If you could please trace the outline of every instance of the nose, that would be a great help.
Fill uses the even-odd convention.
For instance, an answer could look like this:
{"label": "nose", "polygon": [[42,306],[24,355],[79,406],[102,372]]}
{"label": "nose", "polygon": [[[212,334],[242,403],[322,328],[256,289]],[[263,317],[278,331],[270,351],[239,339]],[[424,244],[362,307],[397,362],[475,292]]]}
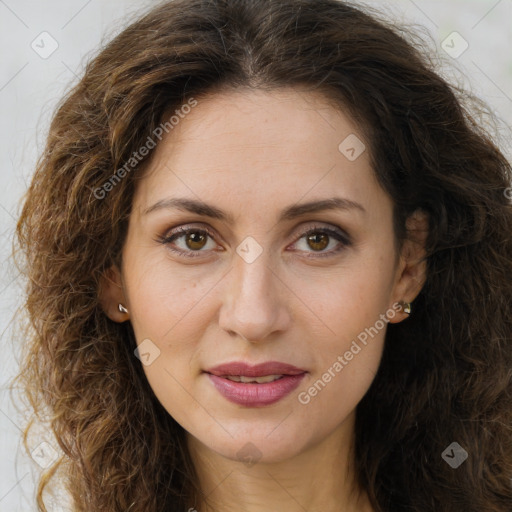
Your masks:
{"label": "nose", "polygon": [[237,256],[234,263],[234,267],[225,278],[228,279],[219,316],[219,326],[233,336],[237,335],[250,342],[261,342],[275,337],[271,334],[283,332],[290,326],[291,318],[289,307],[290,291],[277,274],[276,270],[270,266],[266,253],[264,251],[255,261],[249,263]]}

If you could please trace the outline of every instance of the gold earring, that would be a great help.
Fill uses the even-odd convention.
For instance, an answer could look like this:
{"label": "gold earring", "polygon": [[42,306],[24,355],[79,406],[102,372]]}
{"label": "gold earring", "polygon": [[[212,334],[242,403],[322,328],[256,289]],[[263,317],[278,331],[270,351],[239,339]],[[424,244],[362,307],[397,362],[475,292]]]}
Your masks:
{"label": "gold earring", "polygon": [[119,302],[118,307],[119,311],[123,313],[128,313],[128,311],[124,305],[120,303]]}
{"label": "gold earring", "polygon": [[412,308],[412,304],[409,302],[400,301],[399,304],[401,305],[402,309],[406,314],[410,315],[411,313]]}

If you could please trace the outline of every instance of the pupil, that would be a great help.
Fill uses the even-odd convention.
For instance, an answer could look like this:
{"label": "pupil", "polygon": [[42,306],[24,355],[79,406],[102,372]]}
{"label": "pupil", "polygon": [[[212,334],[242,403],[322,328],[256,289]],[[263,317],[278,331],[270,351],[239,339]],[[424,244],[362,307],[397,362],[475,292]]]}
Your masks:
{"label": "pupil", "polygon": [[[189,234],[189,248],[194,249],[199,249],[203,247],[204,246],[205,238],[204,234],[201,234],[196,232],[194,233]],[[198,246],[194,246],[194,244],[199,244]]]}
{"label": "pupil", "polygon": [[[328,235],[327,235],[323,233],[318,233],[316,234],[309,235],[308,240],[310,243],[311,248],[315,249],[316,250],[321,250],[326,248],[328,244]],[[316,245],[316,247],[313,246]]]}

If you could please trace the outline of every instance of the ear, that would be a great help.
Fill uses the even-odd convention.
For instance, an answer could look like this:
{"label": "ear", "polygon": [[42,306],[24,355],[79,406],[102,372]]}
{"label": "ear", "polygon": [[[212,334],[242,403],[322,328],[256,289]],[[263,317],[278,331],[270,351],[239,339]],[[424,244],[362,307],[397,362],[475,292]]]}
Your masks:
{"label": "ear", "polygon": [[[393,300],[393,304],[402,301],[412,303],[420,292],[426,280],[426,253],[425,246],[428,233],[428,215],[423,210],[417,210],[406,220],[407,238],[403,243],[396,272],[396,279],[392,295]],[[397,323],[409,317],[401,308],[394,317],[389,321],[392,323]],[[414,305],[412,308],[414,313]]]}
{"label": "ear", "polygon": [[98,297],[101,306],[106,315],[112,320],[116,322],[123,322],[129,319],[129,314],[119,310],[119,304],[122,304],[129,309],[123,289],[121,273],[117,265],[113,265],[100,276],[100,283]]}

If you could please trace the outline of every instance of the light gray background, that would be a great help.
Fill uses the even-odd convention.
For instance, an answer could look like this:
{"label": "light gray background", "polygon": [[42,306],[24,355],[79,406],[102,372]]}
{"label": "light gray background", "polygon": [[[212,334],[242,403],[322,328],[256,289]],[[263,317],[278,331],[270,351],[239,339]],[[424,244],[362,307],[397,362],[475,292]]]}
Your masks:
{"label": "light gray background", "polygon": [[[34,499],[38,466],[22,451],[20,434],[23,420],[17,412],[7,390],[8,383],[17,370],[17,356],[20,340],[14,340],[11,333],[13,313],[21,300],[21,288],[10,258],[11,242],[21,196],[27,187],[37,156],[42,149],[53,108],[64,92],[81,77],[83,66],[92,52],[123,28],[124,20],[154,3],[149,1],[119,0],[53,0],[44,2],[32,0],[0,0],[0,46],[2,50],[0,64],[0,177],[0,256],[2,264],[0,268],[0,445],[0,512],[36,511]],[[421,25],[430,33],[439,54],[450,67],[442,67],[444,73],[461,83],[489,103],[491,110],[499,116],[501,137],[498,142],[510,160],[512,154],[508,127],[512,123],[512,0],[410,0],[384,1],[368,0],[364,2],[380,8],[396,21]],[[30,47],[33,41],[40,42],[42,31],[47,31],[58,43],[58,49],[45,60]],[[464,40],[452,35],[455,30],[470,45],[463,54],[455,59],[443,50],[443,43],[453,46],[452,53],[463,48]],[[47,432],[41,438],[56,446]],[[66,510],[62,502],[52,510]],[[45,39],[45,48],[49,48],[49,40]]]}

